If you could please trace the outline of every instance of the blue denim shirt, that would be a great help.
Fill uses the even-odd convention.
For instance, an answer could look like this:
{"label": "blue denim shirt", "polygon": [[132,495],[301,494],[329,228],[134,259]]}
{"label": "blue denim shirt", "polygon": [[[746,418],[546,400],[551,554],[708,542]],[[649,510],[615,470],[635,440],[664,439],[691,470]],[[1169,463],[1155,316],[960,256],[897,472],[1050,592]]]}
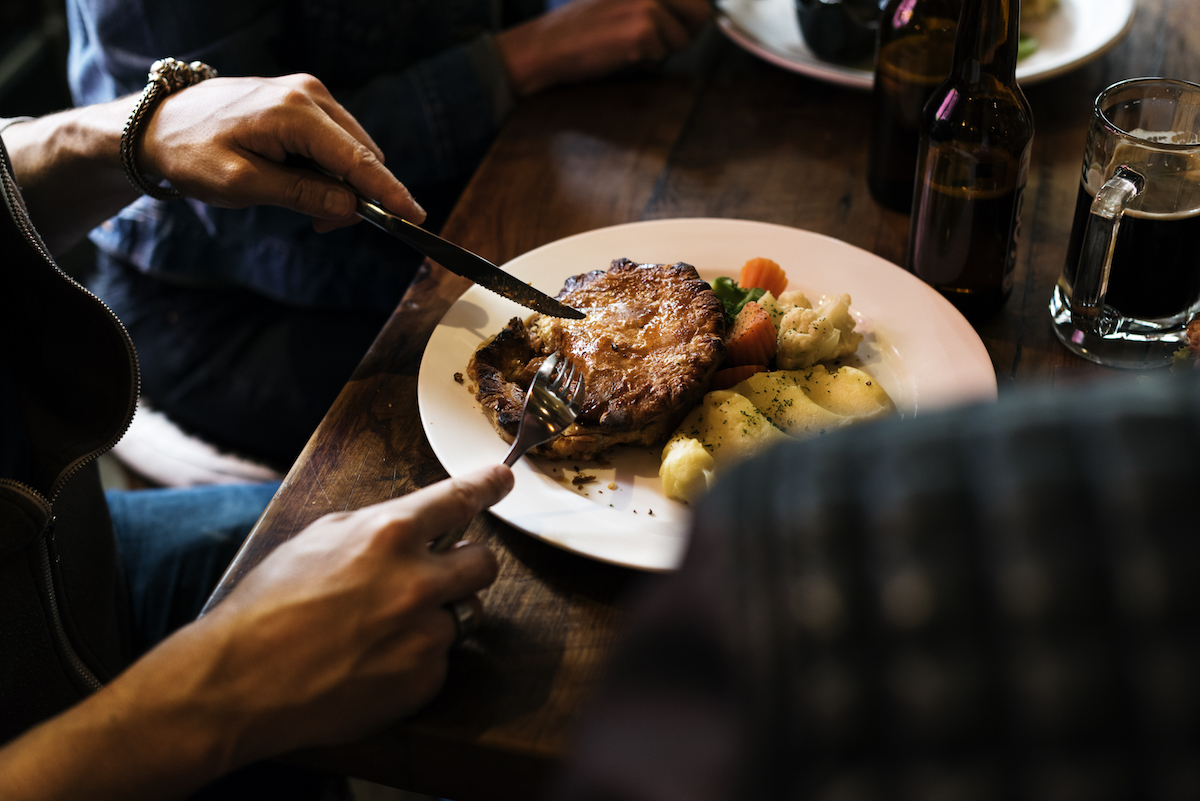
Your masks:
{"label": "blue denim shirt", "polygon": [[[435,227],[482,157],[512,103],[511,91],[490,32],[538,9],[528,0],[212,0],[194,3],[164,3],[159,0],[67,0],[70,34],[69,78],[76,104],[101,102],[143,89],[150,63],[163,56],[205,61],[224,76],[275,75],[306,71],[318,77],[367,130],[385,154],[387,165],[429,211]],[[315,234],[309,218],[281,208],[221,209],[193,201],[160,202],[144,197],[92,232],[91,239],[100,250],[165,280],[207,286],[237,285],[301,307],[393,309],[421,259],[404,245],[363,224],[327,234]]]}

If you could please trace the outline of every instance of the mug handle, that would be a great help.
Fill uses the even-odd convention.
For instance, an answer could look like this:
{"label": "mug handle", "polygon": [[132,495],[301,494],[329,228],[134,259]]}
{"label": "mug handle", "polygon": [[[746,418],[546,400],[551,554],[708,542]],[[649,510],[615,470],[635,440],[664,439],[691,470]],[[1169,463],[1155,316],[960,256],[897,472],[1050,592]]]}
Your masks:
{"label": "mug handle", "polygon": [[1117,315],[1104,305],[1118,230],[1126,205],[1145,188],[1145,177],[1125,165],[1121,165],[1097,193],[1091,206],[1072,290],[1071,305],[1072,323],[1077,329],[1102,336],[1113,333],[1117,326]]}

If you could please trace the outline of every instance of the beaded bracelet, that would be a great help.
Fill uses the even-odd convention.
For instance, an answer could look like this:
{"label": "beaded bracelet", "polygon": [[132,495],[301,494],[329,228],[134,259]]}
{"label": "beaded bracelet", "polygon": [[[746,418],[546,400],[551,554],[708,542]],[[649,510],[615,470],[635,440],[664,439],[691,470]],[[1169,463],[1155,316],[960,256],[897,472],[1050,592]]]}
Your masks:
{"label": "beaded bracelet", "polygon": [[159,200],[181,199],[181,194],[173,188],[160,186],[150,183],[141,172],[136,156],[136,148],[141,135],[143,122],[149,118],[163,98],[176,91],[217,76],[216,70],[200,61],[187,63],[169,57],[153,62],[148,77],[148,83],[125,125],[120,142],[120,155],[125,174],[132,185],[141,192]]}

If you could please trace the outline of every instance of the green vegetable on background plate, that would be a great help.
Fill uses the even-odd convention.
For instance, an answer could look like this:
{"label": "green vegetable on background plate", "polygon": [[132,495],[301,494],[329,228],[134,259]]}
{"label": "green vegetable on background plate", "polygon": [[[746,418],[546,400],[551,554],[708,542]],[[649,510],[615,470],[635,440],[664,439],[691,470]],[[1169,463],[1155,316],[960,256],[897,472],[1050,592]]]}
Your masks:
{"label": "green vegetable on background plate", "polygon": [[1024,59],[1036,52],[1039,46],[1038,40],[1031,35],[1021,31],[1019,38],[1018,45],[1018,60]]}

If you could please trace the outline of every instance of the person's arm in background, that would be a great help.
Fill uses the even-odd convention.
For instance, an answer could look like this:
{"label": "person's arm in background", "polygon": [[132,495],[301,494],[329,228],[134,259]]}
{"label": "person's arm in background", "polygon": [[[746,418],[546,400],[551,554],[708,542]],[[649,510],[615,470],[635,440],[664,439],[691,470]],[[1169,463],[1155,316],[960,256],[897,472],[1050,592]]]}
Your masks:
{"label": "person's arm in background", "polygon": [[407,181],[446,180],[455,169],[470,175],[515,100],[555,86],[600,78],[632,66],[657,64],[666,57],[687,47],[713,14],[710,0],[575,0],[513,26],[448,49],[397,73],[363,77],[362,86],[338,95],[392,158],[397,173]]}
{"label": "person's arm in background", "polygon": [[495,39],[505,68],[517,96],[525,96],[555,85],[597,78],[626,67],[656,63],[685,48],[713,14],[709,0],[574,0],[554,10],[498,34]]}
{"label": "person's arm in background", "polygon": [[[713,14],[710,0],[575,0],[505,30],[487,33],[491,12],[478,12],[478,18],[443,20],[398,0],[396,13],[378,16],[368,6],[358,13],[341,9],[342,17],[301,17],[277,0],[218,0],[193,7],[164,10],[126,0],[68,0],[72,39],[71,82],[76,104],[103,102],[144,87],[150,61],[165,55],[205,61],[225,75],[265,75],[301,71],[318,75],[388,155],[393,171],[411,187],[442,178],[482,154],[512,99],[555,85],[601,77],[631,65],[654,63],[685,47]],[[397,50],[421,53],[419,59],[400,68],[389,68]],[[342,29],[362,28],[364,14],[376,24],[371,36],[357,39]],[[479,29],[473,40],[456,42],[445,28]],[[480,46],[489,38],[495,46]]]}
{"label": "person's arm in background", "polygon": [[466,543],[445,553],[433,553],[427,545],[440,533],[464,523],[505,495],[512,486],[512,473],[499,466],[437,484],[410,495],[350,513],[325,516],[271,554],[211,613],[175,633],[94,695],[0,749],[0,797],[9,801],[69,799],[151,799],[179,797],[234,768],[295,749],[350,740],[411,713],[433,697],[442,684],[456,625],[443,604],[472,596],[496,578],[496,563],[486,547]]}
{"label": "person's arm in background", "polygon": [[[387,156],[389,166],[431,213],[427,225],[436,231],[519,95],[558,83],[595,77],[637,63],[654,63],[665,53],[663,41],[681,45],[680,28],[691,31],[712,14],[708,0],[579,0],[498,33],[489,9],[466,22],[428,31],[419,28],[444,7],[397,0],[388,4],[306,4],[302,12],[278,0],[215,0],[204,4],[163,6],[127,0],[67,0],[72,37],[71,84],[76,104],[101,102],[143,88],[150,62],[166,55],[207,62],[224,75],[265,75],[304,71],[320,77]],[[141,201],[92,237],[99,249],[146,272],[193,282],[234,284],[295,306],[393,308],[420,259],[367,230],[321,238],[295,216],[268,207],[234,211]],[[492,9],[491,1],[445,6]],[[457,42],[450,33],[473,30]],[[354,30],[371,32],[352,40]]]}
{"label": "person's arm in background", "polygon": [[[405,187],[384,167],[382,153],[358,123],[312,76],[296,75],[271,79],[217,78],[167,96],[146,123],[138,158],[144,174],[152,180],[165,178],[179,191],[212,205],[237,208],[258,204],[280,205],[314,218],[314,227],[323,232],[356,222],[354,195],[335,178],[312,171],[282,165],[289,152],[310,157],[328,171],[406,218],[420,223],[425,214]],[[140,196],[124,176],[119,158],[120,135],[138,96],[129,96],[100,105],[83,107],[8,126],[2,133],[29,213],[52,252],[62,252],[94,227]]]}

